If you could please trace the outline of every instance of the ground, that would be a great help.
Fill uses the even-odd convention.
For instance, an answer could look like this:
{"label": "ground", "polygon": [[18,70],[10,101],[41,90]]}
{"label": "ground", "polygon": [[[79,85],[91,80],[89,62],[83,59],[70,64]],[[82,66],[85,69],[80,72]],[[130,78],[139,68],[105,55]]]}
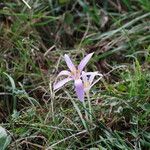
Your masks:
{"label": "ground", "polygon": [[[132,1],[128,0],[108,0],[104,1],[92,0],[55,0],[57,1],[49,0],[22,1],[14,0],[3,0],[0,4],[0,125],[0,132],[2,133],[0,137],[0,149],[21,150],[45,150],[56,149],[60,150],[71,149],[92,149],[96,148],[102,150],[130,150],[134,149],[143,150],[150,150],[150,47],[150,9],[149,0],[136,0]],[[64,54],[68,54],[77,66],[82,58],[93,51],[95,53],[86,67],[86,71],[97,71],[103,75],[103,78],[92,87],[90,91],[90,100],[91,114],[89,111],[88,101],[85,97],[85,103],[79,101],[75,93],[72,81],[58,91],[53,91],[53,86],[57,76],[61,70],[66,70],[67,66],[64,60]]]}

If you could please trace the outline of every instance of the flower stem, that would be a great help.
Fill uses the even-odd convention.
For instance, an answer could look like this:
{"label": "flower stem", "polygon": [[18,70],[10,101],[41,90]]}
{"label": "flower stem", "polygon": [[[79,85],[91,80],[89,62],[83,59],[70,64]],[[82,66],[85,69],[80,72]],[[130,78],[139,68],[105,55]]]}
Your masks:
{"label": "flower stem", "polygon": [[85,113],[85,117],[88,122],[88,111],[87,110],[85,101],[83,101],[83,105]]}
{"label": "flower stem", "polygon": [[78,114],[85,129],[88,131],[88,127],[84,118],[83,117],[83,116],[78,106],[75,102],[73,98],[71,96],[67,91],[64,92],[67,94],[71,101],[74,107]]}
{"label": "flower stem", "polygon": [[87,124],[86,123],[80,110],[76,103],[75,103],[73,99],[71,99],[71,103],[72,102],[74,107],[76,110],[82,122],[85,129],[88,130]]}
{"label": "flower stem", "polygon": [[86,95],[88,100],[89,112],[89,118],[92,124],[92,119],[93,121],[92,116],[92,110],[91,103],[90,99],[89,92],[86,92]]}

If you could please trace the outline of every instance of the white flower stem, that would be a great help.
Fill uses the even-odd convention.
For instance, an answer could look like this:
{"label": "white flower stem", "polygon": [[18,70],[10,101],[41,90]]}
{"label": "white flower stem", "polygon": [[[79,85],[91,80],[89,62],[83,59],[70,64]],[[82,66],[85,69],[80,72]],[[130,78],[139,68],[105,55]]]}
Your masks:
{"label": "white flower stem", "polygon": [[89,118],[92,124],[92,110],[90,98],[89,93],[87,90],[86,95],[88,100],[89,112]]}
{"label": "white flower stem", "polygon": [[71,96],[66,90],[65,92],[68,96],[70,99],[72,103],[80,118],[85,129],[88,131],[88,127],[85,121],[85,119],[84,119],[79,107],[78,106],[75,102],[73,98]]}
{"label": "white flower stem", "polygon": [[85,101],[83,101],[83,105],[85,113],[85,117],[88,122],[88,111],[87,110]]}
{"label": "white flower stem", "polygon": [[85,129],[88,130],[86,123],[80,110],[76,103],[75,103],[73,99],[71,99],[71,101],[73,104],[73,105],[77,112],[82,122]]}

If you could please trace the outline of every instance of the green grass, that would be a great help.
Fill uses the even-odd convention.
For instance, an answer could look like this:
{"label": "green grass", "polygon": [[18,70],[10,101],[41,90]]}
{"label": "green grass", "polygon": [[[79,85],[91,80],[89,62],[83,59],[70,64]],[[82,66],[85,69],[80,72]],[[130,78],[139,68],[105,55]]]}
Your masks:
{"label": "green grass", "polygon": [[[137,0],[133,1],[125,0],[116,2],[107,0],[103,2],[92,0],[88,2],[81,0],[76,1],[72,0],[42,1],[29,1],[28,5],[22,1],[11,1],[5,0],[0,5],[0,105],[0,123],[2,127],[6,129],[9,140],[6,145],[8,149],[29,149],[33,150],[40,149],[56,149],[60,150],[71,149],[92,149],[96,148],[100,150],[130,150],[134,149],[143,150],[150,150],[150,50],[150,10],[148,0]],[[91,52],[96,52],[88,65],[87,70],[94,71],[98,71],[105,76],[91,89],[90,94],[91,107],[92,115],[89,110],[87,97],[84,106],[77,98],[70,83],[58,92],[53,92],[53,84],[59,71],[66,69],[66,65],[63,59],[63,54],[69,54],[77,65],[84,55]],[[2,149],[0,144],[0,150]]]}

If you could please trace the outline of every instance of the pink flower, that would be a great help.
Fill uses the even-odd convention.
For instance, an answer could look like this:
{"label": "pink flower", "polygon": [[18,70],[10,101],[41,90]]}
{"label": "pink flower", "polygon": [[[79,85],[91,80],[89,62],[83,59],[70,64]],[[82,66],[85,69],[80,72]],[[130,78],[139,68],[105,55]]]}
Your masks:
{"label": "pink flower", "polygon": [[75,66],[68,55],[65,54],[64,57],[66,63],[70,71],[66,70],[61,71],[58,75],[58,77],[62,76],[66,76],[66,78],[54,84],[54,90],[61,88],[63,85],[72,80],[74,80],[75,91],[76,91],[77,96],[81,102],[82,101],[84,100],[84,87],[83,83],[81,79],[81,74],[84,68],[90,59],[92,57],[93,53],[91,53],[89,54],[81,60],[80,64],[76,67]]}
{"label": "pink flower", "polygon": [[[93,86],[101,79],[103,75],[98,73],[99,72],[87,72],[87,73],[83,71],[82,74],[82,79],[84,87],[84,92],[88,94],[89,94],[89,91],[91,88]],[[95,81],[94,83],[94,79],[96,76],[101,76]]]}

